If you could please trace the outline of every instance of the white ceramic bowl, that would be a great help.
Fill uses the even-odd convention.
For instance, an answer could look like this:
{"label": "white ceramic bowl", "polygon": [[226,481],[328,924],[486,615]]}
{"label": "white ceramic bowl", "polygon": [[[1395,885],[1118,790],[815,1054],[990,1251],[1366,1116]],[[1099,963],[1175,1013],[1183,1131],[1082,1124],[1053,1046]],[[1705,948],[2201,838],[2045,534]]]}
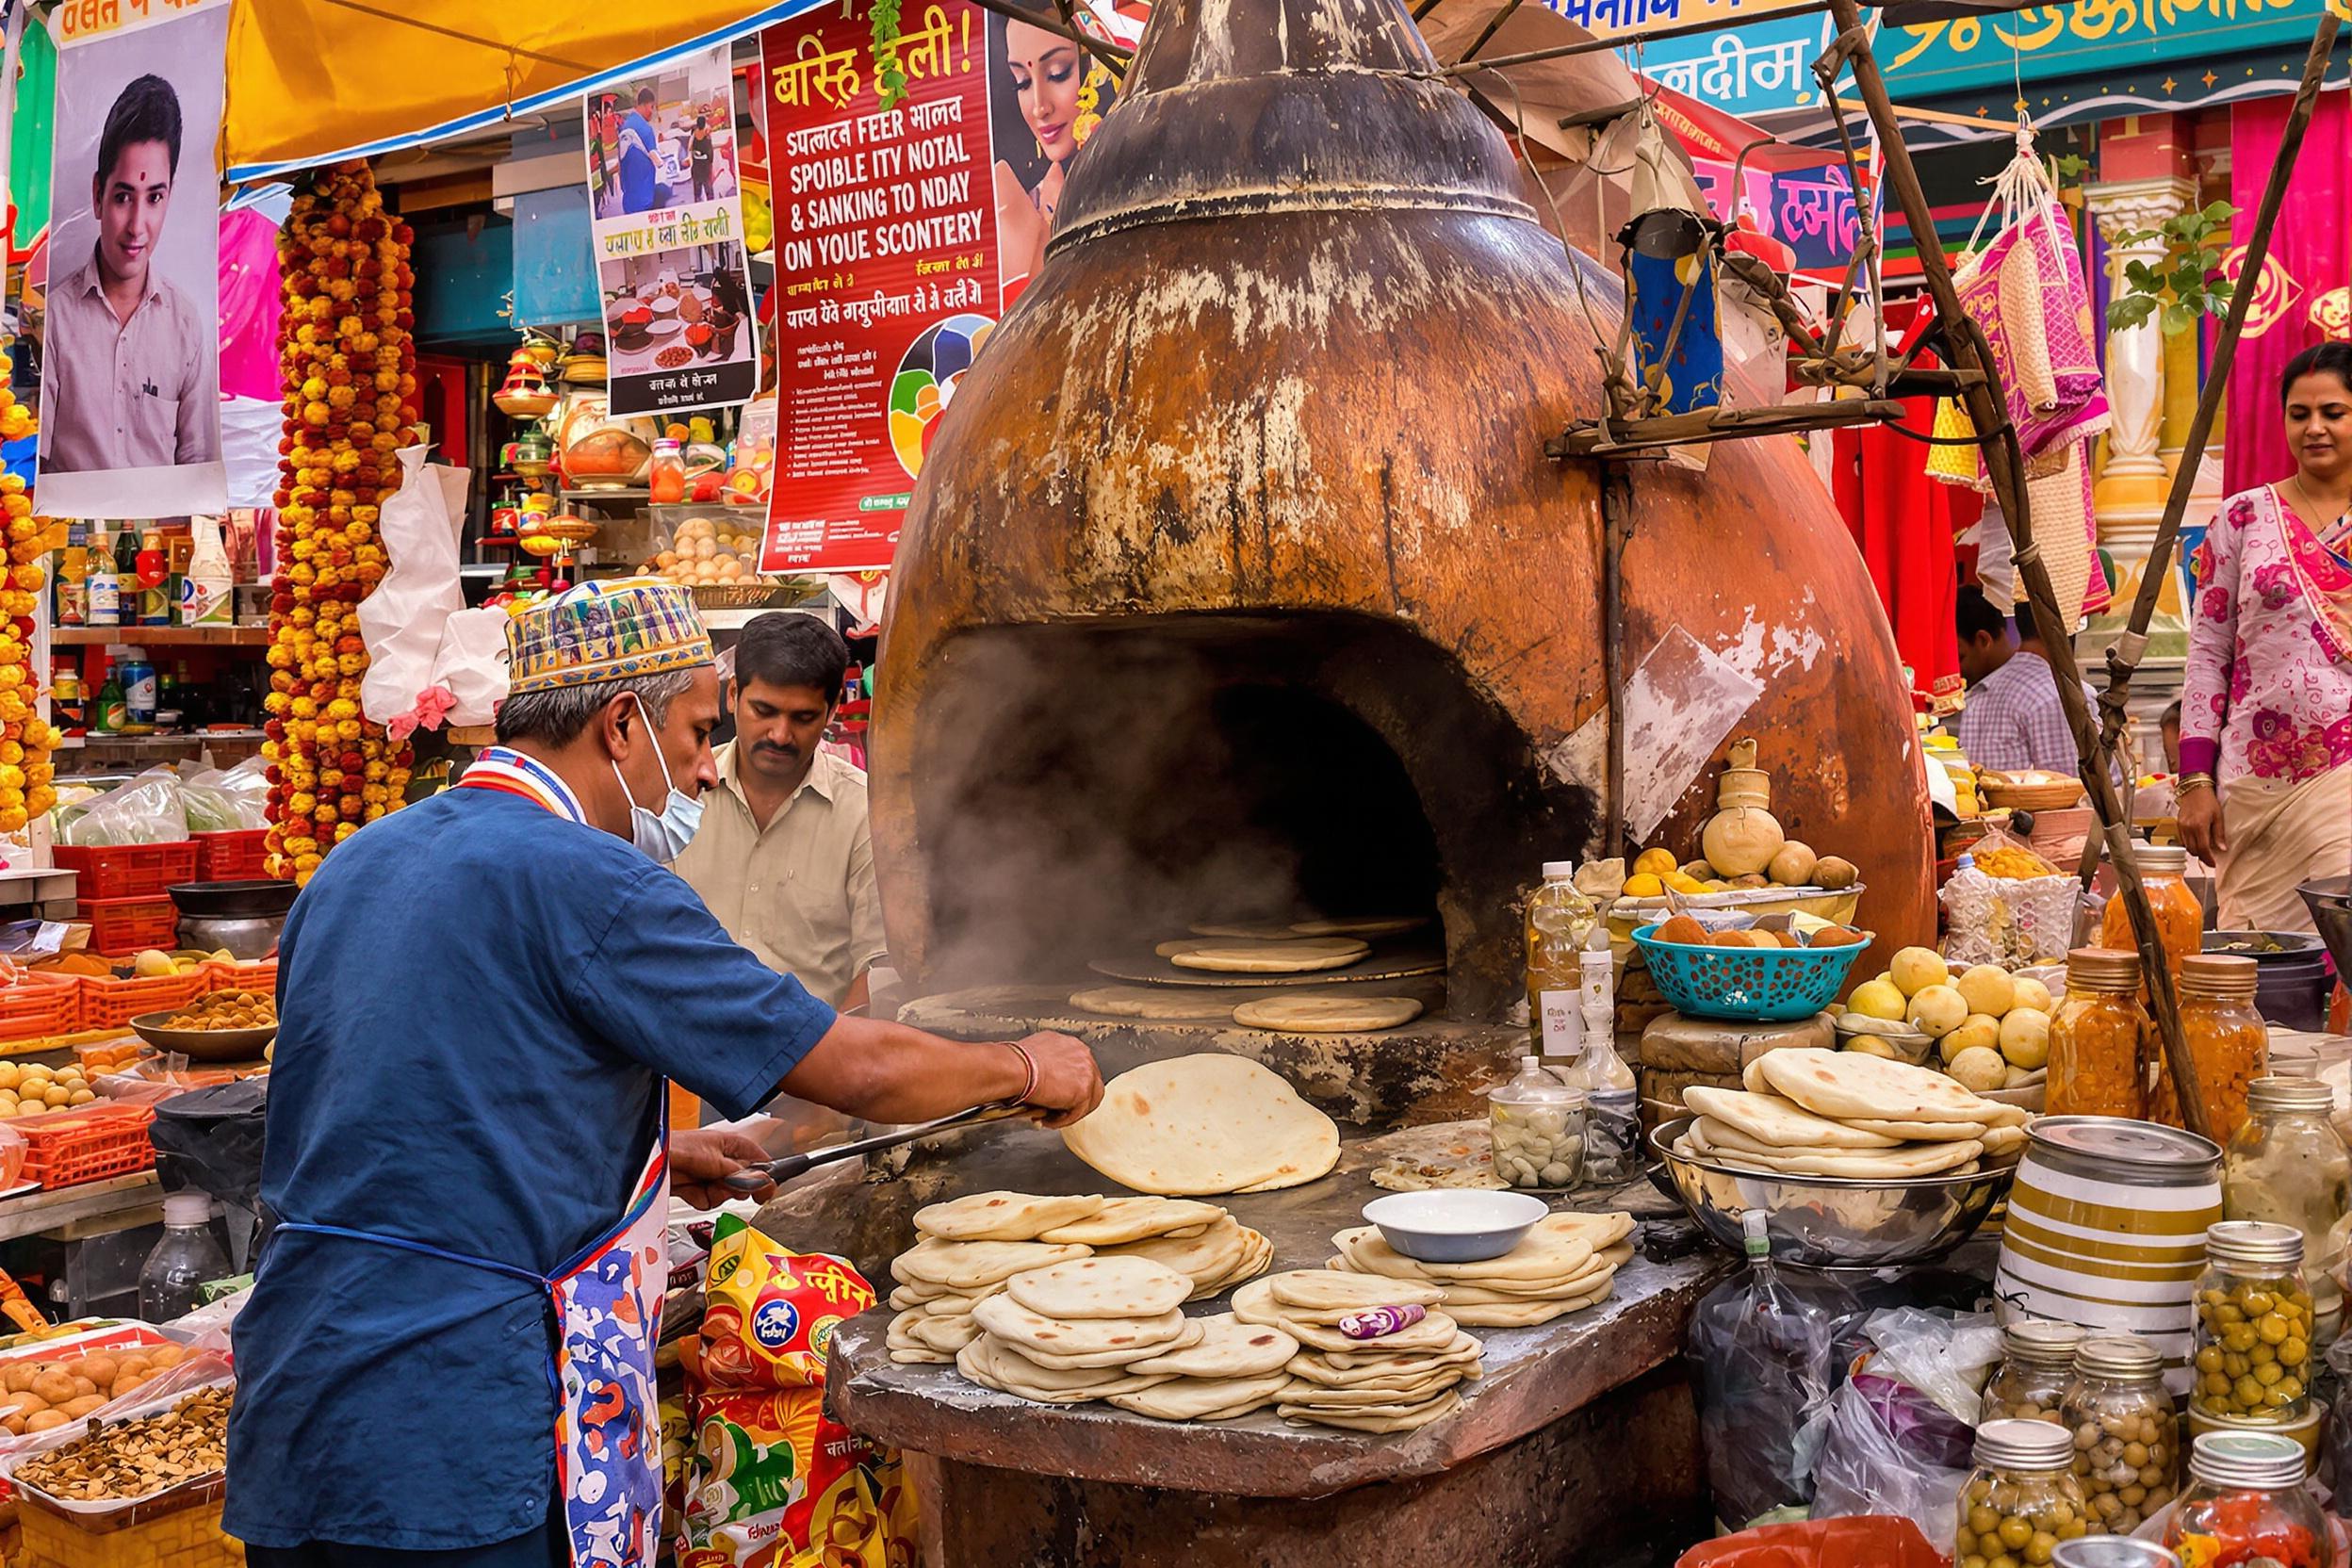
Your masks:
{"label": "white ceramic bowl", "polygon": [[1527,1194],[1498,1190],[1439,1189],[1390,1195],[1365,1204],[1362,1214],[1397,1252],[1424,1262],[1459,1263],[1489,1259],[1508,1254],[1549,1210],[1544,1200]]}

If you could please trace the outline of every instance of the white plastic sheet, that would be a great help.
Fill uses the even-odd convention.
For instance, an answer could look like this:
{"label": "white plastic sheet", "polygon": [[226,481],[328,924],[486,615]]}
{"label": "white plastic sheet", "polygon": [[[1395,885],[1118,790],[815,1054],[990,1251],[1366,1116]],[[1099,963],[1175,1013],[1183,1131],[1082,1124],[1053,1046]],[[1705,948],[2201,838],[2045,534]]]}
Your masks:
{"label": "white plastic sheet", "polygon": [[370,662],[362,681],[362,706],[368,719],[389,727],[418,712],[419,699],[432,685],[447,621],[465,608],[459,567],[458,537],[463,522],[469,471],[426,463],[427,449],[418,444],[397,453],[403,472],[400,487],[384,502],[377,527],[388,557],[386,576],[358,608],[358,622]]}

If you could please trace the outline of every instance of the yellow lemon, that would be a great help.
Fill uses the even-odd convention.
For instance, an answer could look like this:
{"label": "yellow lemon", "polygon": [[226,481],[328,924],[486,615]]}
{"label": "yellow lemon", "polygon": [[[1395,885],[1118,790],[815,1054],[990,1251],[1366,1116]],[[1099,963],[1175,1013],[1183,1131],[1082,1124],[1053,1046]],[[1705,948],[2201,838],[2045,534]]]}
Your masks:
{"label": "yellow lemon", "polygon": [[1899,988],[1888,981],[1873,980],[1856,988],[1848,1000],[1848,1009],[1862,1016],[1892,1021],[1904,1020],[1906,1010],[1905,1000]]}
{"label": "yellow lemon", "polygon": [[1632,898],[1652,898],[1659,896],[1663,892],[1664,885],[1659,875],[1642,872],[1628,877],[1624,888],[1625,896]]}
{"label": "yellow lemon", "polygon": [[1632,868],[1636,874],[1646,874],[1661,877],[1679,869],[1679,864],[1671,852],[1662,848],[1654,847],[1641,852]]}
{"label": "yellow lemon", "polygon": [[1662,879],[1665,886],[1686,895],[1702,893],[1708,890],[1707,885],[1677,870],[1664,875]]}

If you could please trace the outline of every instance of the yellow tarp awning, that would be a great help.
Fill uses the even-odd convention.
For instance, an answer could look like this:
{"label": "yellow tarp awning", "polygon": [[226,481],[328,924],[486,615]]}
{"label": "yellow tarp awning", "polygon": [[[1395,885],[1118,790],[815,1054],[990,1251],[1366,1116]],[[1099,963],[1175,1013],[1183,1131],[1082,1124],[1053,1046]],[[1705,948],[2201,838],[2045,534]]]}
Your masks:
{"label": "yellow tarp awning", "polygon": [[510,115],[540,112],[575,96],[598,77],[645,69],[811,9],[825,0],[760,5],[742,0],[666,0],[660,6],[619,5],[609,0],[237,0],[227,47],[224,162],[231,179],[257,178],[341,156],[372,155],[498,123]]}

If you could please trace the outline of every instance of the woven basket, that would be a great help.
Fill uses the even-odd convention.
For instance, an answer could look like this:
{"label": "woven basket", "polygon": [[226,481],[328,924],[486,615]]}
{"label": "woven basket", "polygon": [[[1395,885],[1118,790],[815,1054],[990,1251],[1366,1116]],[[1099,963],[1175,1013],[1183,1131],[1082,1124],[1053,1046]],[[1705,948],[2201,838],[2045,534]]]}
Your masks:
{"label": "woven basket", "polygon": [[1983,786],[1985,798],[1996,806],[2033,812],[2064,809],[2077,806],[2083,798],[2082,786],[2077,781],[2043,784],[2015,784],[1987,781]]}

